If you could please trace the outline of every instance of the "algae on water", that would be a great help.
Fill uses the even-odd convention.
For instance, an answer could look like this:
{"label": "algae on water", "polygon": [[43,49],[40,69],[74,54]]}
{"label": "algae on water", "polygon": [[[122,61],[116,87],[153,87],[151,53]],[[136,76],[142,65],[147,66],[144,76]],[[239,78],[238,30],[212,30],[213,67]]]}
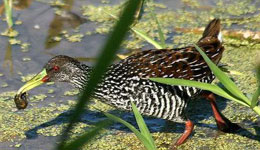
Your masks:
{"label": "algae on water", "polygon": [[[173,11],[165,5],[159,3],[154,5],[157,18],[160,22],[167,41],[168,48],[182,47],[196,42],[202,35],[191,31],[187,32],[178,31],[175,29],[199,29],[204,27],[211,18],[218,17],[222,19],[223,28],[227,30],[234,29],[244,29],[257,32],[260,28],[259,2],[251,0],[240,0],[236,1],[236,5],[231,1],[220,0],[212,2],[212,5],[207,6],[203,5],[197,0],[182,0],[184,7]],[[0,92],[0,142],[19,140],[25,139],[27,132],[47,136],[56,136],[61,135],[62,128],[67,125],[68,119],[63,116],[68,116],[72,107],[75,106],[76,100],[63,101],[63,99],[59,99],[62,103],[49,102],[48,105],[41,106],[40,103],[44,100],[48,101],[50,97],[49,95],[54,93],[54,89],[50,89],[45,93],[40,93],[30,96],[30,107],[21,112],[17,110],[13,101],[16,91]],[[243,125],[251,133],[244,133],[240,132],[233,134],[225,134],[217,132],[217,128],[211,112],[207,112],[208,118],[202,114],[197,115],[190,117],[196,121],[195,131],[192,137],[183,145],[177,148],[181,149],[260,149],[259,136],[259,117],[249,109],[230,101],[223,102],[222,98],[217,99],[222,112],[233,122]],[[224,36],[225,50],[221,63],[228,64],[229,75],[243,92],[251,94],[255,91],[257,84],[256,77],[254,73],[254,63],[260,48],[259,42],[254,42],[249,39],[247,40],[226,36]],[[111,1],[106,0],[102,0],[103,6],[84,5],[81,7],[83,16],[95,23],[96,27],[93,31],[89,31],[82,33],[78,29],[73,32],[65,30],[60,35],[53,38],[56,42],[65,39],[71,42],[80,42],[86,36],[91,37],[92,34],[107,34],[114,26],[116,20],[104,12],[108,12],[114,15],[119,15],[120,11],[121,5],[105,5]],[[143,149],[142,145],[133,133],[132,133],[117,124],[112,127],[107,129],[90,144],[85,145],[83,149],[101,149],[105,150],[114,149],[134,149],[138,150]],[[168,126],[166,121],[166,125],[153,123],[149,124],[149,128],[158,128],[151,133],[159,150],[166,150],[180,135],[184,128],[172,123]],[[94,121],[104,119],[103,115],[96,110],[113,111],[119,112],[124,117],[129,117],[127,113],[118,111],[111,107],[96,100],[93,100],[82,120],[78,123],[73,131],[74,138],[93,126]],[[142,30],[150,36],[159,41],[156,21],[152,21],[147,9],[145,7],[145,13],[142,18],[135,26],[138,29]],[[139,49],[150,45],[137,35],[129,32],[129,36],[123,45],[126,49]],[[202,109],[207,102],[201,101],[202,104],[197,104],[198,106],[189,111],[192,115],[209,109]],[[31,44],[22,42],[17,40],[10,41],[14,44],[20,44],[23,52],[28,52]],[[61,95],[67,98],[78,94],[77,90],[66,91]],[[10,33],[5,31],[0,34],[3,36],[18,37],[19,31],[14,31]],[[26,82],[32,78],[36,74],[29,74],[21,77],[22,82]],[[59,6],[63,6],[63,1],[53,1],[52,5]],[[20,142],[12,144],[16,147],[21,147]],[[4,82],[1,82],[1,86],[5,86]],[[1,80],[3,73],[0,73]],[[59,10],[55,13],[61,13]]]}

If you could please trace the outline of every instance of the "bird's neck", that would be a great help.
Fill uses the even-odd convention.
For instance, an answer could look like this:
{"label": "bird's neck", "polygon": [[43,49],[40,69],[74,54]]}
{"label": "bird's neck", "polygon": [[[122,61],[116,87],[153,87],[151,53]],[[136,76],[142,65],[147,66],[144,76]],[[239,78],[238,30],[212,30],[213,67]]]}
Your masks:
{"label": "bird's neck", "polygon": [[75,71],[70,78],[70,82],[74,87],[80,89],[78,90],[83,90],[90,77],[90,75],[92,71],[92,67],[88,66],[84,64],[81,64]]}

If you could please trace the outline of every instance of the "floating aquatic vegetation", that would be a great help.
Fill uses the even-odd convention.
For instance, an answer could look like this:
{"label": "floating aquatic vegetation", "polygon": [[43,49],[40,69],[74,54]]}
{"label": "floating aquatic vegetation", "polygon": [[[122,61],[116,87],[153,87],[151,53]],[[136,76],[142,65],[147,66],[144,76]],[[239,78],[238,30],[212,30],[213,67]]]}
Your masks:
{"label": "floating aquatic vegetation", "polygon": [[25,76],[21,76],[21,80],[22,82],[26,82],[33,78],[36,74],[35,73],[33,74],[29,74]]}
{"label": "floating aquatic vegetation", "polygon": [[74,90],[66,91],[65,90],[64,95],[67,96],[73,96],[79,94],[79,90],[77,89],[72,89]]}
{"label": "floating aquatic vegetation", "polygon": [[[157,17],[160,22],[163,29],[163,33],[166,35],[166,39],[170,38],[169,33],[172,32],[172,28],[178,28],[182,27],[184,28],[191,27],[189,28],[202,27],[206,23],[204,19],[209,20],[213,17],[217,17],[224,18],[222,22],[223,26],[229,27],[233,24],[237,24],[237,23],[245,25],[246,28],[251,29],[255,29],[256,27],[260,27],[259,23],[258,23],[260,19],[259,15],[255,15],[254,19],[248,17],[250,22],[242,18],[238,20],[234,19],[233,14],[240,15],[244,15],[253,14],[258,12],[258,10],[254,3],[258,3],[251,0],[239,0],[237,4],[233,6],[233,3],[227,3],[221,0],[216,2],[216,7],[211,6],[207,9],[198,11],[201,5],[197,0],[187,1],[188,0],[183,0],[183,2],[191,7],[191,9],[187,10],[178,9],[177,11],[170,11],[158,12],[156,13]],[[113,26],[115,20],[105,13],[103,12],[109,12],[114,15],[118,15],[120,11],[120,5],[110,6],[96,6],[88,5],[86,6],[82,6],[82,14],[92,21],[98,22],[102,22],[102,24],[98,25],[96,29],[96,33],[104,34],[108,33]],[[155,38],[159,38],[157,32],[157,26],[155,22],[149,18],[149,15],[144,15],[142,20],[137,23],[135,27],[141,29],[151,37]],[[145,41],[141,39],[137,36],[133,34],[129,36],[132,37],[125,42],[124,41],[124,46],[128,49],[138,48],[142,47]],[[154,6],[157,8],[163,9],[167,7],[162,4],[154,3]],[[147,12],[147,9],[144,10]],[[203,22],[203,24],[200,23]],[[175,39],[175,37],[172,38]]]}
{"label": "floating aquatic vegetation", "polygon": [[68,35],[67,37],[65,34],[66,39],[70,42],[81,42],[81,41],[84,36],[84,35],[80,33],[78,34]]}
{"label": "floating aquatic vegetation", "polygon": [[[0,141],[11,141],[16,137],[21,139],[25,137],[25,132],[36,127],[41,124],[50,121],[69,109],[77,101],[73,100],[69,101],[67,105],[52,104],[47,107],[37,108],[31,108],[23,112],[18,113],[13,100],[8,99],[13,97],[16,91],[7,92],[0,93]],[[212,7],[211,11],[191,12],[178,11],[176,12],[158,12],[157,16],[162,23],[164,30],[164,34],[172,34],[175,27],[192,28],[204,26],[201,22],[206,20],[216,15],[223,14],[224,18],[228,19],[223,20],[225,28],[230,29],[230,25],[239,24],[250,30],[259,30],[259,14],[249,18],[229,18],[235,12],[244,15],[255,12],[254,5],[248,6],[251,1],[249,0],[248,3],[238,3],[238,5],[245,5],[236,7],[231,5],[222,6],[220,4],[216,7],[225,7],[225,9],[217,8]],[[228,69],[245,74],[246,76],[230,72],[230,76],[238,83],[240,88],[246,93],[254,91],[253,87],[256,87],[256,79],[252,71],[254,70],[252,62],[256,57],[256,52],[260,48],[249,40],[245,41],[237,38],[230,38],[224,36],[226,51],[224,52],[222,62],[231,64]],[[259,142],[237,135],[229,134],[217,135],[216,131],[211,131],[204,133],[208,126],[212,127],[215,119],[211,118],[197,121],[201,124],[204,124],[206,127],[197,127],[196,133],[193,138],[178,149],[190,149],[191,147],[195,149],[216,149],[216,147],[220,149],[236,149],[239,144],[240,149],[260,149]],[[133,134],[120,130],[105,130],[113,135],[106,135],[96,138],[94,143],[87,145],[82,149],[142,149],[141,145]],[[232,121],[241,122],[249,120],[256,124],[257,118],[252,112],[246,112],[245,115],[239,115],[243,108],[233,103],[228,103],[228,105],[223,111]],[[167,36],[168,41],[173,44],[169,47],[175,47],[183,45],[187,43],[197,42],[196,41],[200,35],[191,33],[174,33],[174,37]],[[169,133],[152,133],[156,143],[160,149],[167,149],[170,143],[180,135],[169,131]],[[96,6],[88,10],[93,10],[90,17],[95,21],[95,17],[97,22],[101,22],[105,26],[100,25],[100,33],[104,34],[108,32],[115,21],[110,17],[102,14],[104,18],[100,15],[94,16],[94,12],[98,14]],[[155,38],[158,38],[156,32],[156,24],[148,19],[150,17],[145,17],[136,26]],[[44,128],[38,130],[37,133],[41,135],[50,136],[60,135],[60,130],[67,124],[63,123],[60,125],[55,125]],[[129,49],[134,48],[140,48],[148,44],[134,34],[131,34],[128,42],[123,45]],[[105,110],[112,110],[112,108],[98,101],[98,102],[89,106],[94,112],[96,107],[100,107]],[[80,127],[75,133],[79,133],[87,127],[79,125]],[[23,82],[28,81],[34,75],[24,77]],[[41,101],[44,96],[40,97],[32,103],[34,104]],[[111,8],[116,15],[120,12],[118,10]],[[249,131],[255,134],[255,130],[250,128]],[[198,8],[196,3],[191,8]],[[231,12],[232,9],[242,9],[238,10]],[[166,8],[162,4],[161,8]],[[228,141],[230,144],[224,144]],[[45,97],[46,101],[49,98]],[[84,123],[83,124],[88,126],[88,124]],[[70,94],[75,95],[76,93]],[[192,2],[197,2],[194,0]]]}
{"label": "floating aquatic vegetation", "polygon": [[55,8],[54,10],[56,15],[62,16],[64,10],[58,9],[60,8]]}
{"label": "floating aquatic vegetation", "polygon": [[9,39],[9,43],[12,45],[20,45],[21,43],[21,41],[14,38],[10,38],[12,39]]}
{"label": "floating aquatic vegetation", "polygon": [[17,148],[21,147],[22,144],[20,143],[16,144],[15,143],[14,147]]}
{"label": "floating aquatic vegetation", "polygon": [[15,25],[21,25],[23,22],[21,20],[17,20],[16,22],[15,20]]}
{"label": "floating aquatic vegetation", "polygon": [[[4,92],[0,93],[0,122],[1,120],[0,129],[0,140],[1,142],[6,141],[10,141],[14,138],[12,137],[17,137],[18,139],[23,138],[25,138],[25,133],[30,129],[31,129],[56,117],[61,113],[68,110],[72,104],[70,103],[69,105],[65,104],[59,105],[58,104],[54,105],[50,105],[47,107],[40,107],[42,108],[35,107],[31,107],[31,108],[19,113],[16,111],[9,111],[15,109],[16,109],[13,100],[14,94],[15,96],[16,91],[10,91],[8,92]],[[43,129],[39,131],[39,132],[44,135],[49,135],[50,131],[47,130],[51,128],[52,128],[52,130],[56,129],[57,131],[62,130],[62,129],[65,124],[61,124],[63,125],[51,126],[45,130]],[[46,96],[42,94],[41,94],[31,97],[30,102],[37,102],[42,100],[47,97]],[[78,126],[78,130],[76,125],[76,128],[75,133],[80,133],[78,132],[82,130],[88,125],[82,123],[82,124]],[[58,128],[56,127],[59,126]],[[44,130],[45,132],[42,131]]]}
{"label": "floating aquatic vegetation", "polygon": [[3,83],[2,82],[1,87],[6,88],[4,87],[8,87],[8,84],[7,83]]}
{"label": "floating aquatic vegetation", "polygon": [[47,95],[41,94],[37,94],[39,95],[34,95],[32,96],[30,101],[32,102],[36,102],[43,101],[46,97],[47,99]]}
{"label": "floating aquatic vegetation", "polygon": [[65,3],[59,0],[54,0],[48,3],[52,6],[57,6],[61,7],[67,5]]}
{"label": "floating aquatic vegetation", "polygon": [[217,6],[212,12],[218,13],[221,14],[225,14],[234,16],[238,16],[245,15],[251,13],[255,13],[258,9],[255,5],[250,5],[251,2],[251,4],[254,2],[251,0],[239,0],[236,4],[235,6],[234,3],[230,2],[220,1],[217,2]]}
{"label": "floating aquatic vegetation", "polygon": [[56,83],[52,82],[48,82],[48,83],[45,84],[47,85],[54,85]]}
{"label": "floating aquatic vegetation", "polygon": [[199,8],[201,6],[197,0],[181,0],[185,5],[190,7],[193,8]]}
{"label": "floating aquatic vegetation", "polygon": [[19,32],[15,30],[10,30],[6,29],[6,30],[0,33],[0,35],[4,36],[13,37],[17,37],[19,34]]}
{"label": "floating aquatic vegetation", "polygon": [[48,89],[47,93],[50,94],[54,93],[54,89]]}
{"label": "floating aquatic vegetation", "polygon": [[22,43],[21,46],[21,51],[24,52],[28,52],[29,50],[29,46],[32,44],[28,43],[24,42],[26,43]]}
{"label": "floating aquatic vegetation", "polygon": [[89,36],[93,34],[91,31],[87,31],[85,34]]}
{"label": "floating aquatic vegetation", "polygon": [[22,61],[26,62],[31,60],[32,59],[28,57],[24,57],[23,56]]}
{"label": "floating aquatic vegetation", "polygon": [[57,42],[61,41],[62,39],[63,38],[59,36],[55,36],[54,38],[53,36],[53,40]]}
{"label": "floating aquatic vegetation", "polygon": [[108,0],[101,0],[101,3],[105,4],[109,4],[111,2]]}

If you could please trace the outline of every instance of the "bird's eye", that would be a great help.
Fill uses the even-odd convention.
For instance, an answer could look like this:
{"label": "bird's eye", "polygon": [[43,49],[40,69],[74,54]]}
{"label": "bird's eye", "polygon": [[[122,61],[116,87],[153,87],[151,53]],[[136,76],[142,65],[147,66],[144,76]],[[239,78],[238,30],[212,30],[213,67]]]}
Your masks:
{"label": "bird's eye", "polygon": [[58,66],[54,66],[53,69],[53,70],[58,71],[59,69],[59,67]]}

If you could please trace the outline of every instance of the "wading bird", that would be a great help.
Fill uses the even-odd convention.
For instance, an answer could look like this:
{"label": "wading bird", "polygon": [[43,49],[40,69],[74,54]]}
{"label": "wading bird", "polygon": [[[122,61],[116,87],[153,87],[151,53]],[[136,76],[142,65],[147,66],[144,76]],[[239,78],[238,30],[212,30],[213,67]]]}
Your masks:
{"label": "wading bird", "polygon": [[[103,102],[123,110],[131,111],[131,101],[136,105],[141,114],[151,116],[185,124],[185,131],[173,146],[178,146],[185,142],[192,132],[194,125],[186,114],[187,103],[193,98],[202,95],[210,101],[214,116],[219,130],[226,132],[232,132],[239,128],[237,124],[232,123],[225,117],[219,111],[216,104],[214,95],[196,88],[183,86],[172,86],[152,81],[148,79],[152,77],[177,78],[198,81],[207,83],[211,83],[215,77],[210,69],[200,54],[194,46],[172,49],[154,49],[142,51],[132,55],[110,66],[104,76],[101,82],[96,88],[93,97],[99,99]],[[33,88],[47,82],[67,82],[71,84],[76,88],[83,89],[89,78],[92,68],[68,56],[59,55],[49,60],[41,72],[26,84],[20,88],[15,99],[17,108],[22,109],[26,108],[27,102],[24,93]],[[197,44],[215,64],[218,64],[222,56],[224,50],[221,32],[220,31],[220,19],[214,19],[209,23]]]}

